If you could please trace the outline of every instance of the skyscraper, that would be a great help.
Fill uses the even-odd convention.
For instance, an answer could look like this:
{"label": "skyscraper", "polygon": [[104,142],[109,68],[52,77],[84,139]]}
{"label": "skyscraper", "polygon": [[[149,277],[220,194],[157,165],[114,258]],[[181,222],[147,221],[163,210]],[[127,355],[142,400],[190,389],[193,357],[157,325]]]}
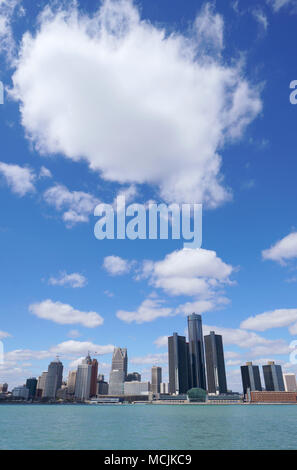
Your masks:
{"label": "skyscraper", "polygon": [[81,401],[88,400],[90,397],[91,375],[92,375],[92,366],[89,354],[82,362],[82,363],[78,365],[76,377],[75,388],[75,398]]}
{"label": "skyscraper", "polygon": [[114,349],[112,360],[112,370],[119,370],[124,372],[125,378],[126,380],[128,366],[128,362],[127,349],[125,348],[119,348],[119,347]]}
{"label": "skyscraper", "polygon": [[26,387],[29,391],[28,399],[34,399],[36,394],[37,386],[37,379],[35,378],[30,378],[26,380]]}
{"label": "skyscraper", "polygon": [[68,392],[70,395],[74,395],[75,391],[75,387],[77,371],[69,371],[68,380],[67,382]]}
{"label": "skyscraper", "polygon": [[157,366],[153,366],[151,370],[151,391],[156,394],[160,393],[160,385],[162,381],[162,368]]}
{"label": "skyscraper", "polygon": [[202,319],[200,315],[194,313],[188,316],[188,326],[189,348],[189,384],[190,388],[201,388],[206,390],[206,381],[205,366],[204,347],[202,325]]}
{"label": "skyscraper", "polygon": [[6,383],[2,384],[0,384],[0,393],[7,393],[8,389],[8,384]]}
{"label": "skyscraper", "polygon": [[285,391],[290,392],[297,392],[297,386],[296,377],[294,373],[287,373],[283,374],[284,383],[285,387]]}
{"label": "skyscraper", "polygon": [[259,367],[251,364],[253,363],[251,362],[247,362],[245,366],[241,366],[241,371],[243,390],[244,396],[245,394],[246,396],[248,388],[250,391],[262,391],[261,381],[260,376]]}
{"label": "skyscraper", "polygon": [[285,391],[285,387],[283,379],[282,368],[280,365],[276,365],[273,361],[269,361],[267,365],[263,365],[263,372],[266,391]]}
{"label": "skyscraper", "polygon": [[174,335],[168,338],[168,349],[169,371],[169,393],[173,394],[177,394],[186,393],[189,389],[188,361],[188,346],[186,342],[186,338],[184,336],[180,336],[176,333],[172,333]]}
{"label": "skyscraper", "polygon": [[207,374],[208,393],[213,393],[222,394],[227,393],[227,387],[225,366],[223,345],[222,336],[220,335],[216,335],[215,332],[211,331],[210,334],[204,337],[205,345],[206,364]]}
{"label": "skyscraper", "polygon": [[45,384],[46,380],[47,372],[43,372],[41,376],[39,376],[37,384],[37,395],[40,399],[43,396],[45,388]]}
{"label": "skyscraper", "polygon": [[57,390],[61,388],[62,382],[63,369],[63,365],[59,359],[57,357],[56,361],[51,362],[49,366],[48,365],[48,370],[45,381],[45,386],[43,394],[43,398],[44,397],[52,399],[55,399]]}
{"label": "skyscraper", "polygon": [[126,379],[127,375],[128,362],[127,349],[125,348],[115,348],[113,353],[112,362],[112,366],[110,374],[109,383],[109,395],[124,395],[124,383]]}
{"label": "skyscraper", "polygon": [[96,396],[97,392],[97,385],[98,367],[98,361],[95,359],[93,359],[91,363],[92,367],[91,378],[90,392],[90,396],[92,397]]}

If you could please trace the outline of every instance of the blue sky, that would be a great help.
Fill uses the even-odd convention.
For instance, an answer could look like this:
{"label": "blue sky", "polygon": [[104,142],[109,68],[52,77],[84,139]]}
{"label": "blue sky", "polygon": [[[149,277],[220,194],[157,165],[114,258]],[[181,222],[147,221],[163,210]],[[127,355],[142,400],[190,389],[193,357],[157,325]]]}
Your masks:
{"label": "blue sky", "polygon": [[[229,388],[241,390],[239,366],[249,359],[260,365],[273,358],[289,371],[296,371],[296,365],[290,363],[290,343],[297,335],[296,269],[297,245],[296,195],[296,107],[290,103],[290,82],[297,78],[295,54],[297,10],[296,1],[234,1],[211,3],[197,1],[159,0],[96,2],[92,1],[56,3],[4,0],[0,4],[0,79],[5,85],[5,102],[0,107],[0,192],[1,314],[0,335],[6,352],[4,364],[0,365],[0,380],[16,386],[31,375],[38,376],[58,352],[65,366],[65,376],[89,350],[100,353],[101,371],[108,375],[113,345],[128,347],[129,369],[139,371],[148,379],[151,365],[162,364],[165,381],[167,376],[166,337],[175,331],[185,334],[186,314],[195,311],[202,314],[206,333],[211,328],[222,334],[225,347]],[[128,202],[145,203],[149,202],[203,203],[203,245],[201,250],[184,251],[182,240],[97,240],[94,235],[94,207],[100,202],[112,204],[118,194],[125,194]]]}

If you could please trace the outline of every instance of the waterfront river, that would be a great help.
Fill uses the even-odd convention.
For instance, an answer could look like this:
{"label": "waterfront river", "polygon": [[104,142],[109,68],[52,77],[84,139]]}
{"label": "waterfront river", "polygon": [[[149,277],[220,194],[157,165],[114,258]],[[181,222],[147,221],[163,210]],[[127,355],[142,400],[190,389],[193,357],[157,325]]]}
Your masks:
{"label": "waterfront river", "polygon": [[165,405],[89,405],[0,405],[0,449],[99,449],[110,450],[149,449],[153,450],[164,449],[182,450],[201,449],[297,449],[297,406],[293,405],[213,405],[209,406]]}

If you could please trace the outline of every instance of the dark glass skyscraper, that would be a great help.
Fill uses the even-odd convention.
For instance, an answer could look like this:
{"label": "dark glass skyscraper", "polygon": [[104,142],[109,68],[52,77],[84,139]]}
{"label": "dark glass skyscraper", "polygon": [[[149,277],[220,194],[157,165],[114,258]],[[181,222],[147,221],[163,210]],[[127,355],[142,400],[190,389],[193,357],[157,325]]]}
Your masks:
{"label": "dark glass skyscraper", "polygon": [[204,347],[202,325],[202,319],[200,315],[194,313],[188,316],[188,325],[189,347],[189,388],[201,388],[206,390],[205,358],[204,353]]}
{"label": "dark glass skyscraper", "polygon": [[170,337],[168,339],[168,349],[169,371],[169,393],[174,394],[188,393],[189,388],[188,365],[188,346],[186,342],[186,338],[183,336],[179,336],[176,332]]}
{"label": "dark glass skyscraper", "polygon": [[245,395],[247,394],[247,390],[250,389],[250,391],[262,391],[261,381],[260,376],[259,367],[257,366],[252,365],[252,362],[247,362],[245,366],[241,366],[241,371],[243,390],[244,395]]}
{"label": "dark glass skyscraper", "polygon": [[282,371],[282,367],[280,365],[276,365],[273,361],[267,363],[267,365],[263,365],[263,372],[265,384],[266,391],[285,391],[285,387],[283,377]]}
{"label": "dark glass skyscraper", "polygon": [[205,345],[206,364],[207,376],[208,393],[227,393],[227,387],[225,366],[223,346],[222,335],[217,335],[212,331],[210,334],[204,337]]}
{"label": "dark glass skyscraper", "polygon": [[36,394],[37,384],[37,379],[35,378],[28,378],[26,382],[26,388],[29,390],[29,394],[28,398],[30,399],[34,399]]}

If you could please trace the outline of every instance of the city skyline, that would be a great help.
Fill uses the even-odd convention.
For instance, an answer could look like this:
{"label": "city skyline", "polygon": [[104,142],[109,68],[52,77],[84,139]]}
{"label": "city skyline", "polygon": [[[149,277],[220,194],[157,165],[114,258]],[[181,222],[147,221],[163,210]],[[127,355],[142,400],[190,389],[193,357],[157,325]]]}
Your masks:
{"label": "city skyline", "polygon": [[[223,338],[212,331],[207,336],[202,337],[202,319],[200,315],[193,313],[187,317],[188,331],[188,339],[175,333],[168,337],[168,349],[169,381],[166,385],[162,379],[162,368],[158,366],[151,366],[151,381],[143,381],[139,372],[128,372],[128,353],[127,348],[114,347],[111,368],[108,382],[104,382],[104,375],[98,372],[99,363],[95,358],[91,358],[90,353],[78,363],[76,371],[69,371],[67,382],[63,382],[63,365],[58,357],[48,365],[48,372],[44,372],[37,378],[27,378],[26,384],[13,388],[11,396],[25,399],[50,400],[61,399],[82,402],[97,398],[101,395],[116,397],[147,395],[152,400],[164,393],[173,396],[179,396],[183,397],[195,390],[201,390],[209,396],[226,397],[219,399],[230,400],[230,396],[238,393],[228,388],[226,379]],[[262,385],[259,366],[250,361],[240,367],[242,386],[242,397],[246,400],[255,400],[253,393],[264,392],[259,399],[263,399],[266,393],[280,393],[279,397],[284,392],[297,392],[296,378],[295,374],[285,374],[282,370],[282,366],[271,361],[262,366],[264,381]],[[7,384],[3,384],[1,388],[7,388]],[[238,396],[232,399],[238,400]]]}
{"label": "city skyline", "polygon": [[[58,354],[63,362],[65,377],[89,353],[99,361],[99,370],[108,378],[114,347],[128,348],[130,367],[140,373],[143,381],[149,381],[152,365],[162,366],[163,382],[168,381],[167,339],[174,332],[186,337],[185,317],[193,312],[203,316],[203,337],[214,331],[223,337],[228,388],[241,391],[240,366],[248,361],[259,365],[261,379],[264,384],[262,365],[274,360],[284,371],[297,373],[296,345],[290,346],[297,333],[296,269],[297,243],[295,204],[297,193],[295,178],[297,169],[295,136],[297,106],[292,105],[290,83],[297,78],[293,60],[296,17],[290,3],[273,9],[273,1],[256,0],[248,9],[243,2],[221,2],[152,0],[103,2],[78,1],[76,7],[66,1],[60,13],[53,4],[51,14],[42,14],[46,2],[33,3],[28,0],[9,2],[5,0],[0,4],[0,23],[6,27],[0,31],[0,80],[4,88],[4,103],[0,105],[0,180],[1,310],[0,339],[4,347],[4,361],[0,365],[0,382],[17,386],[47,370],[48,365]],[[147,209],[150,203],[203,204],[202,249],[184,248],[183,239],[96,239],[94,229],[98,219],[93,210],[100,202],[115,207],[118,196],[125,197],[127,205],[136,203]],[[117,18],[114,31],[110,26],[110,18]],[[56,37],[64,44],[63,53]],[[119,54],[110,46],[115,43]]]}

